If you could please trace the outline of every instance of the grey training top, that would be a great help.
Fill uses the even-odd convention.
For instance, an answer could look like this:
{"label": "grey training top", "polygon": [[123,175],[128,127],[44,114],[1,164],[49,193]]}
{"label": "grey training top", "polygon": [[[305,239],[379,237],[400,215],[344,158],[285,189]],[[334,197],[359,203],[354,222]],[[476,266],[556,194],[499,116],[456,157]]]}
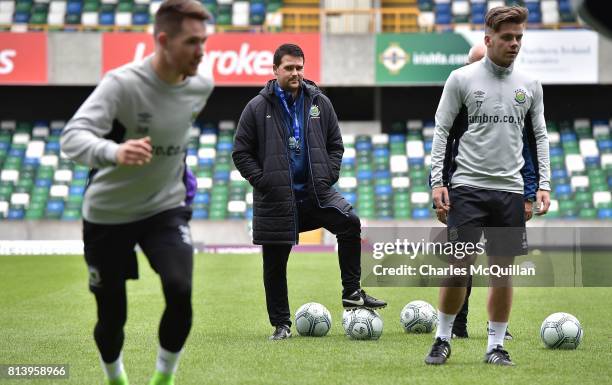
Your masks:
{"label": "grey training top", "polygon": [[435,129],[431,157],[432,187],[443,186],[442,173],[448,135],[455,119],[463,106],[467,109],[468,125],[467,131],[461,136],[455,160],[457,168],[452,175],[451,187],[466,186],[523,194],[523,181],[520,171],[524,163],[522,154],[523,144],[523,130],[525,118],[531,120],[536,141],[539,170],[539,189],[550,190],[549,145],[544,115],[543,94],[541,83],[518,71],[513,70],[513,65],[507,68],[498,66],[487,57],[481,60],[453,71],[446,82],[435,117]]}
{"label": "grey training top", "polygon": [[[142,62],[129,64],[107,73],[100,83],[67,124],[62,133],[61,148],[68,157],[93,169],[84,198],[82,213],[86,220],[94,223],[113,224],[133,222],[185,204],[186,189],[183,180],[185,169],[185,157],[192,123],[204,106],[213,88],[212,80],[196,75],[177,85],[169,85],[158,77],[152,68],[152,55]],[[153,149],[151,162],[143,166],[119,166],[115,164],[119,144],[129,139],[139,139],[150,135]]]}

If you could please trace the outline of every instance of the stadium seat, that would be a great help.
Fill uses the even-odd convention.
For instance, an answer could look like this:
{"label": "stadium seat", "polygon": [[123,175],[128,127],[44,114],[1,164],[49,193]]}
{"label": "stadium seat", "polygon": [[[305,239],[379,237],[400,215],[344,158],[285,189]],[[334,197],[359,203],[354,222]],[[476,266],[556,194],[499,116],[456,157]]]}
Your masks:
{"label": "stadium seat", "polygon": [[[432,217],[431,195],[428,185],[430,149],[433,132],[433,121],[407,120],[391,134],[356,135],[344,135],[345,153],[342,163],[341,176],[336,187],[364,218],[408,220]],[[0,217],[7,218],[76,220],[80,218],[80,209],[89,171],[86,166],[75,165],[60,152],[59,138],[64,122],[18,122],[3,120],[0,124],[0,201]],[[551,142],[550,151],[553,200],[557,205],[557,210],[552,209],[549,218],[609,219],[608,209],[612,208],[610,193],[612,174],[608,170],[612,169],[612,151],[607,152],[609,137],[609,122],[583,119],[562,122],[559,126],[549,122]],[[252,219],[252,188],[233,166],[231,158],[232,142],[235,124],[225,123],[225,128],[217,133],[217,126],[199,126],[193,129],[187,151],[186,163],[196,174],[198,187],[193,206],[194,219]]]}
{"label": "stadium seat", "polygon": [[452,20],[450,1],[444,2],[436,1],[435,14],[435,22],[437,26],[443,25],[447,25],[451,24]]}
{"label": "stadium seat", "polygon": [[606,208],[604,209],[599,209],[598,212],[598,218],[601,219],[612,219],[612,208]]}
{"label": "stadium seat", "polygon": [[0,219],[3,219],[8,217],[9,207],[9,202],[4,200],[0,200]]}
{"label": "stadium seat", "polygon": [[417,18],[417,23],[420,28],[425,30],[429,30],[433,28],[435,26],[436,22],[435,16],[434,12],[420,12]]}
{"label": "stadium seat", "polygon": [[574,175],[576,173],[584,172],[585,168],[584,160],[583,160],[582,156],[581,156],[577,154],[570,154],[566,156],[566,167],[570,174],[570,175]]}
{"label": "stadium seat", "polygon": [[542,20],[543,24],[558,24],[560,21],[558,2],[557,0],[542,0],[541,3],[542,16]]}
{"label": "stadium seat", "polygon": [[505,1],[503,0],[489,0],[487,4],[487,10],[497,7],[505,6]]}
{"label": "stadium seat", "polygon": [[593,206],[596,208],[610,208],[610,203],[612,202],[611,193],[610,191],[598,191],[593,193]]}

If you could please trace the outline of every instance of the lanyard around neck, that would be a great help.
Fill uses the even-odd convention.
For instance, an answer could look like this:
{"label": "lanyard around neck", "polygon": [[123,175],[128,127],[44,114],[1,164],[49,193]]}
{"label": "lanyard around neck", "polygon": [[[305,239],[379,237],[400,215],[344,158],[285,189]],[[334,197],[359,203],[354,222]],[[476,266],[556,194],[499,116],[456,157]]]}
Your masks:
{"label": "lanyard around neck", "polygon": [[291,109],[288,105],[286,93],[282,90],[278,84],[276,84],[276,91],[283,106],[285,110],[289,116],[292,124],[293,135],[296,141],[299,141],[300,137],[300,123],[298,117],[297,110],[296,112],[299,96],[294,102]]}

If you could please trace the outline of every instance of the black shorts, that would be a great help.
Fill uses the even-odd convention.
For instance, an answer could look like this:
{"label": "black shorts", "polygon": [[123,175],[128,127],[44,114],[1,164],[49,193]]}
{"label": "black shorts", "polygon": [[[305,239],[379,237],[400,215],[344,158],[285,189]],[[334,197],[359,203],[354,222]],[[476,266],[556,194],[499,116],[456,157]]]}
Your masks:
{"label": "black shorts", "polygon": [[483,233],[486,240],[486,251],[489,256],[512,256],[527,255],[528,249],[524,211],[524,199],[522,194],[462,186],[451,189],[449,193],[451,208],[448,214],[448,239],[452,242],[467,242],[478,243]]}
{"label": "black shorts", "polygon": [[122,284],[126,279],[138,279],[138,268],[135,247],[138,244],[148,259],[151,266],[161,278],[163,283],[165,276],[187,280],[191,284],[193,265],[193,249],[188,221],[191,219],[191,209],[187,207],[178,207],[135,222],[114,225],[93,223],[83,220],[83,234],[85,259],[89,270],[89,287],[92,292],[105,288]]}

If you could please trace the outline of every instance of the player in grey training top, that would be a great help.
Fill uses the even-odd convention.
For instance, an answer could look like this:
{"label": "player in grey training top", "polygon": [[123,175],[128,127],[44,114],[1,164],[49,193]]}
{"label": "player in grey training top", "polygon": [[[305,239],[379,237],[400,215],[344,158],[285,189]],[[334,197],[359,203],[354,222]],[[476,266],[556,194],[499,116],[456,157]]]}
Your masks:
{"label": "player in grey training top", "polygon": [[206,39],[205,21],[211,17],[199,2],[194,0],[165,0],[155,16],[155,53],[141,63],[129,64],[108,73],[66,126],[61,139],[62,150],[72,159],[92,167],[83,205],[85,258],[90,272],[90,289],[96,297],[98,320],[93,332],[108,384],[129,384],[122,362],[123,328],[126,321],[127,307],[125,280],[138,277],[135,247],[138,243],[161,280],[166,306],[159,327],[159,350],[156,368],[150,385],[172,384],[179,356],[189,332],[192,320],[191,296],[193,261],[193,250],[188,222],[191,216],[190,200],[195,192],[195,180],[184,164],[192,123],[204,106],[213,88],[212,80],[198,75],[197,70],[203,55],[203,44]]}
{"label": "player in grey training top", "polygon": [[526,74],[513,70],[513,66],[505,67],[498,65],[488,57],[472,65],[465,66],[452,72],[447,81],[436,114],[436,124],[431,156],[432,172],[432,188],[442,186],[442,171],[447,139],[450,127],[463,106],[467,107],[468,130],[463,134],[455,160],[457,167],[452,177],[453,187],[466,186],[523,194],[523,181],[520,171],[524,164],[522,153],[523,142],[522,135],[525,119],[531,119],[536,140],[540,179],[539,189],[550,191],[549,149],[544,114],[542,86],[539,81],[531,78]]}
{"label": "player in grey training top", "polygon": [[[449,241],[465,243],[478,243],[484,227],[489,262],[502,266],[513,264],[513,256],[526,254],[527,249],[521,168],[524,164],[523,152],[523,129],[526,124],[531,125],[535,136],[539,174],[539,189],[536,194],[536,205],[539,215],[545,214],[550,204],[550,186],[548,144],[544,115],[542,86],[539,82],[513,69],[513,63],[520,49],[528,9],[516,6],[492,8],[486,15],[485,42],[487,49],[486,58],[453,71],[446,82],[436,114],[436,123],[431,158],[432,196],[437,209],[448,212]],[[512,301],[512,288],[509,276],[492,283],[488,297],[489,333],[485,362],[492,364],[513,365],[508,353],[503,347]],[[450,339],[453,322],[464,301],[468,276],[448,277],[445,287],[440,288],[439,319],[435,342],[424,362],[435,365],[444,364],[450,355]],[[458,143],[449,182],[450,192],[443,182],[443,169],[449,131],[459,114],[465,114],[467,128],[454,139]],[[451,265],[469,265],[471,258],[464,260],[451,258]]]}

